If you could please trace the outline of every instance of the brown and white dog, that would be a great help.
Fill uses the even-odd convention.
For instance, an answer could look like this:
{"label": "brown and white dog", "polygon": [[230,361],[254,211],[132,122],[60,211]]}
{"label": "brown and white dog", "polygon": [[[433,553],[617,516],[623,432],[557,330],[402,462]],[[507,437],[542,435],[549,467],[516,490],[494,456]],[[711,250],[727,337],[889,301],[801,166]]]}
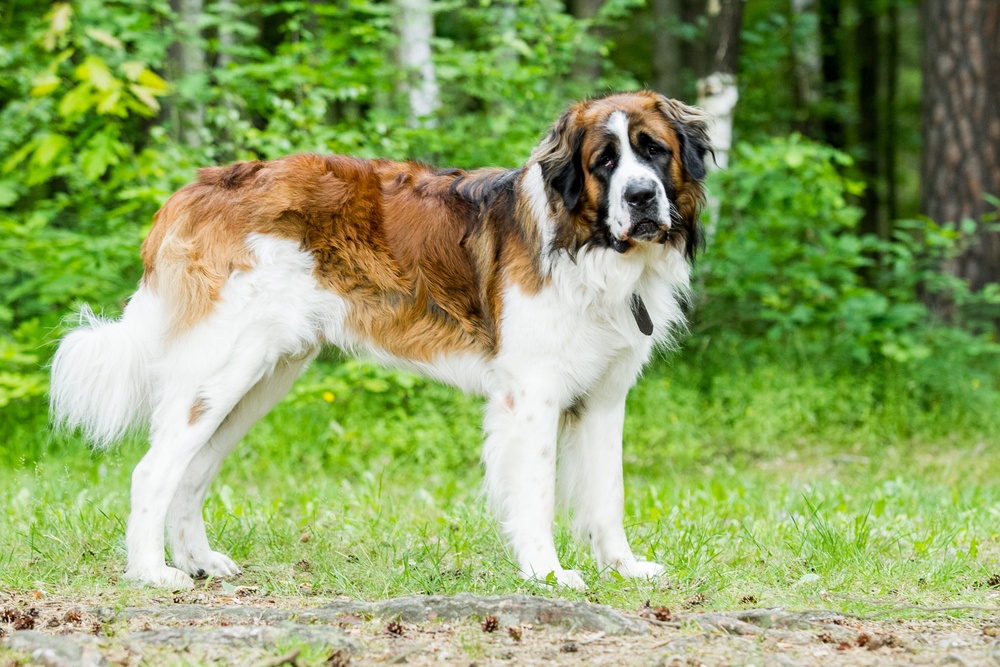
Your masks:
{"label": "brown and white dog", "polygon": [[[107,446],[131,429],[149,425],[150,449],[133,471],[125,576],[142,583],[170,587],[192,586],[192,576],[229,576],[239,572],[233,560],[209,547],[201,512],[206,493],[223,460],[256,421],[271,409],[325,344],[416,371],[486,397],[484,460],[487,492],[525,578],[554,578],[564,586],[584,587],[579,572],[561,568],[552,537],[557,496],[571,511],[575,533],[590,544],[598,565],[631,577],[657,577],[664,567],[634,557],[623,529],[622,433],[626,395],[654,348],[682,327],[708,147],[704,113],[649,91],[584,101],[573,106],[558,120],[522,169],[442,170],[418,163],[307,155],[200,170],[198,181],[175,193],[158,213],[141,253],[146,273],[119,321],[102,320],[85,308],[82,325],[62,340],[52,366],[51,409],[54,423],[80,429],[99,446]],[[169,542],[174,568],[164,562],[164,530]]]}

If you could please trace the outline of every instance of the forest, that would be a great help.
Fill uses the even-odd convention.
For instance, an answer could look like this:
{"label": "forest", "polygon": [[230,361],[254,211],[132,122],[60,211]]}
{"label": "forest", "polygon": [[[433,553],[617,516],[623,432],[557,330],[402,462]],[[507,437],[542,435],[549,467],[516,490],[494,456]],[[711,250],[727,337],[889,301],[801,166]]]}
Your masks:
{"label": "forest", "polygon": [[774,364],[832,374],[869,374],[878,381],[873,402],[894,401],[889,377],[919,409],[945,407],[972,418],[996,398],[1000,257],[996,212],[1000,190],[997,11],[993,5],[960,0],[707,0],[458,1],[374,0],[255,2],[220,0],[30,2],[5,0],[0,18],[0,415],[44,422],[47,361],[69,315],[84,302],[117,313],[140,276],[137,249],[158,206],[200,166],[307,151],[420,160],[459,167],[520,165],[553,118],[573,99],[646,86],[711,109],[725,128],[716,145],[711,204],[704,217],[707,241],[699,263],[691,335],[677,364],[694,363],[709,378],[715,369]]}
{"label": "forest", "polygon": [[[519,577],[481,495],[481,401],[412,375],[326,352],[227,460],[203,510],[209,538],[244,569],[233,581],[199,580],[195,591],[168,597],[121,582],[130,470],[146,448],[142,433],[116,449],[92,452],[77,434],[53,432],[48,422],[48,368],[56,346],[87,304],[104,317],[117,317],[143,273],[138,250],[160,205],[204,166],[308,152],[418,160],[451,167],[521,166],[554,120],[573,100],[648,87],[713,113],[713,156],[687,332],[654,359],[630,395],[625,425],[626,527],[635,553],[667,567],[663,582],[634,582],[604,572],[562,527],[556,544],[567,566],[579,569],[592,592],[546,590],[548,596],[607,604],[653,621],[654,632],[691,636],[695,626],[663,621],[670,613],[778,607],[843,611],[849,619],[808,642],[830,653],[824,661],[788,664],[861,664],[862,635],[848,635],[865,614],[894,636],[897,664],[912,664],[902,621],[946,618],[945,629],[972,633],[965,644],[940,640],[940,661],[986,661],[961,652],[997,637],[997,626],[979,623],[1000,589],[1000,455],[1000,2],[976,0],[279,0],[0,0],[0,596],[0,638],[21,622],[52,628],[80,623],[60,605],[167,605],[175,602],[298,608],[314,596],[366,601],[419,593],[538,594]],[[488,634],[485,618],[462,630],[448,649],[468,662],[529,652],[530,631]],[[281,643],[266,652],[147,657],[147,664],[296,664]],[[747,655],[689,664],[763,664],[764,634],[737,638],[713,630],[705,640],[749,641]],[[417,629],[368,624],[364,635],[378,646],[419,639]],[[128,624],[85,615],[105,648],[127,636]],[[304,648],[298,664],[349,664]],[[666,665],[671,649],[660,633],[647,642]],[[605,640],[574,637],[581,661]],[[623,643],[610,664],[626,664],[638,653]],[[930,651],[919,626],[911,646]],[[793,640],[778,651],[806,651]]]}

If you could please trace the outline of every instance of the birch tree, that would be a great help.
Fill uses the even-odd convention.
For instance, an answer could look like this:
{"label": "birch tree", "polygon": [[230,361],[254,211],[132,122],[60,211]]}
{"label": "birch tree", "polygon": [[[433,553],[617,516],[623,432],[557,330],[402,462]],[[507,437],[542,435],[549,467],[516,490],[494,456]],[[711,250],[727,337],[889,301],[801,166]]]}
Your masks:
{"label": "birch tree", "polygon": [[[170,5],[176,16],[179,38],[169,48],[170,66],[173,80],[191,79],[203,74],[205,69],[205,56],[199,24],[203,7],[202,0],[170,0]],[[200,133],[204,119],[204,108],[200,101],[190,99],[184,100],[175,95],[171,110],[178,140],[189,146],[200,146]]]}
{"label": "birch tree", "polygon": [[415,127],[420,126],[433,127],[435,123],[433,116],[440,105],[439,92],[432,55],[432,41],[434,34],[434,27],[431,0],[396,0],[396,27],[399,38],[399,61],[404,73],[402,89],[408,99],[410,124]]}

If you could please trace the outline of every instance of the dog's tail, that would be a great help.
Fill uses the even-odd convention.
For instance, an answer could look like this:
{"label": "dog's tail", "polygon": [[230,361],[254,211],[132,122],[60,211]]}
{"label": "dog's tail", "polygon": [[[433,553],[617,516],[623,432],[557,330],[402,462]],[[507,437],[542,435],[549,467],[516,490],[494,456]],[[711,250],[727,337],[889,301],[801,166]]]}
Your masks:
{"label": "dog's tail", "polygon": [[127,306],[121,320],[109,320],[96,315],[87,305],[81,310],[79,326],[62,339],[52,363],[50,389],[50,419],[55,426],[80,431],[98,448],[109,447],[131,432],[140,431],[148,425],[153,393],[152,359],[161,338],[161,315],[156,297],[140,287]]}

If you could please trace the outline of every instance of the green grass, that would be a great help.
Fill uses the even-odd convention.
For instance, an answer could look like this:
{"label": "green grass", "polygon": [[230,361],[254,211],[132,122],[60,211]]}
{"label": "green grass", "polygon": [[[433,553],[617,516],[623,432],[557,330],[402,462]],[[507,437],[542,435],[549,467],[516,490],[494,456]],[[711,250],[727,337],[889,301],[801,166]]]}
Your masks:
{"label": "green grass", "polygon": [[[995,375],[954,379],[969,385],[931,393],[893,374],[808,371],[773,362],[722,371],[678,362],[660,362],[632,392],[625,435],[628,531],[636,553],[667,565],[668,578],[656,583],[626,581],[601,572],[561,526],[556,539],[565,566],[580,568],[591,587],[585,594],[552,589],[544,594],[636,607],[646,599],[676,607],[696,599],[707,608],[786,605],[866,612],[902,605],[991,604],[998,592],[982,582],[1000,570],[1000,412]],[[539,592],[539,588],[521,581],[481,497],[479,402],[440,386],[357,364],[320,364],[302,379],[292,395],[255,429],[223,468],[205,509],[212,543],[244,566],[238,582],[278,596],[344,595],[365,600],[414,593],[482,593]],[[79,596],[114,595],[124,602],[141,601],[156,593],[116,582],[124,563],[123,539],[131,468],[145,450],[139,441],[96,455],[75,438],[49,436],[37,419],[4,424],[7,440],[0,467],[0,589]]]}

